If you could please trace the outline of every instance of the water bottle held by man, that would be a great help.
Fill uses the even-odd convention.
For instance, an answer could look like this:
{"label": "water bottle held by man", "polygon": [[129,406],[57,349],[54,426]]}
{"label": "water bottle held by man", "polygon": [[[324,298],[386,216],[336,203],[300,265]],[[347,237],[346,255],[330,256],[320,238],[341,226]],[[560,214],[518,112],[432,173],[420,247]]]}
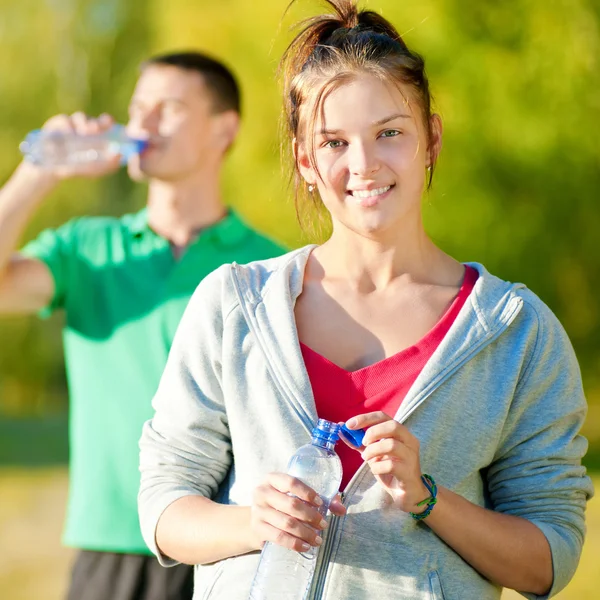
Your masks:
{"label": "water bottle held by man", "polygon": [[[267,542],[263,547],[260,560],[250,593],[250,600],[303,600],[307,597],[314,573],[319,549],[314,547],[302,553]],[[291,458],[288,467],[287,473],[297,478],[317,492],[323,501],[319,511],[325,516],[331,501],[338,492],[342,476],[342,465],[334,447],[339,438],[340,425],[321,419],[313,430],[311,443],[302,446]]]}
{"label": "water bottle held by man", "polygon": [[21,144],[20,149],[26,160],[40,166],[49,167],[54,167],[106,161],[117,154],[120,158],[121,164],[125,164],[130,157],[141,152],[146,145],[146,141],[128,137],[124,125],[114,124],[109,129],[93,134],[82,134],[75,131],[41,130],[35,130],[29,133]]}

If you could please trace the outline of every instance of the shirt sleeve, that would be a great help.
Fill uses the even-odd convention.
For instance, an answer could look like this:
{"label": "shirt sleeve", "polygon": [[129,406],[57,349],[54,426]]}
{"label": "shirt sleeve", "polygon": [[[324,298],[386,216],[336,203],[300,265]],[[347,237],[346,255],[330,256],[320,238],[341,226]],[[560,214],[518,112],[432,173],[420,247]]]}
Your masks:
{"label": "shirt sleeve", "polygon": [[528,519],[542,531],[547,539],[551,550],[554,579],[550,592],[545,596],[522,593],[526,598],[539,600],[552,597],[565,587],[575,573],[581,553],[585,534],[584,514],[587,500],[593,495],[592,483],[580,461],[587,450],[587,441],[579,433],[587,411],[579,367],[572,347],[564,330],[554,315],[544,306],[544,315],[536,310],[538,327],[534,350],[517,388],[495,460],[488,470],[488,489],[495,510]]}
{"label": "shirt sleeve", "polygon": [[156,528],[163,511],[172,503],[183,496],[196,495],[213,498],[229,471],[232,462],[230,436],[221,382],[221,362],[224,314],[221,296],[222,279],[229,274],[229,265],[225,265],[205,278],[200,284],[191,299],[178,327],[164,372],[153,401],[154,417],[144,425],[140,442],[140,461],[141,481],[138,501],[141,530],[147,545],[165,567],[177,563],[161,554],[155,539]]}
{"label": "shirt sleeve", "polygon": [[42,308],[39,313],[44,318],[48,317],[57,309],[65,307],[68,290],[68,283],[71,260],[74,251],[75,241],[74,229],[76,221],[70,221],[56,230],[48,229],[40,233],[38,237],[24,246],[19,252],[24,256],[40,260],[46,264],[50,271],[54,281],[54,294],[48,305]]}

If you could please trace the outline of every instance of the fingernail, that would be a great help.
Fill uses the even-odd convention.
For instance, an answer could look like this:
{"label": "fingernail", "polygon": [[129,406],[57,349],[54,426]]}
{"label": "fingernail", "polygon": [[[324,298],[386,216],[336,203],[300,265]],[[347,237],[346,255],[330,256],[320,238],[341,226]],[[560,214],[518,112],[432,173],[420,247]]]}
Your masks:
{"label": "fingernail", "polygon": [[347,426],[350,427],[355,427],[357,424],[357,419],[354,417],[347,421]]}
{"label": "fingernail", "polygon": [[318,506],[319,506],[323,505],[323,501],[321,497],[320,496],[316,496],[314,500],[314,504]]}
{"label": "fingernail", "polygon": [[315,544],[316,546],[320,546],[321,545],[323,541],[321,537],[319,536],[318,535],[315,539]]}
{"label": "fingernail", "polygon": [[321,529],[325,529],[327,526],[327,521],[323,519],[322,519],[319,524],[319,528]]}
{"label": "fingernail", "polygon": [[304,551],[308,551],[310,549],[310,545],[307,543],[302,543],[301,546],[301,550]]}

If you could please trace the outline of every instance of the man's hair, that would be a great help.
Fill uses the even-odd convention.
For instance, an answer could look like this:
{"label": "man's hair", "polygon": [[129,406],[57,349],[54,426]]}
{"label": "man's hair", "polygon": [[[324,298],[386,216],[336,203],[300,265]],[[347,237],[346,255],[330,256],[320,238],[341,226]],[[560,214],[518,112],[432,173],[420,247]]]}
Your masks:
{"label": "man's hair", "polygon": [[232,72],[221,62],[202,53],[194,51],[170,53],[154,56],[141,63],[141,71],[150,66],[171,66],[200,74],[209,93],[212,97],[214,111],[220,113],[231,109],[241,115],[239,86]]}

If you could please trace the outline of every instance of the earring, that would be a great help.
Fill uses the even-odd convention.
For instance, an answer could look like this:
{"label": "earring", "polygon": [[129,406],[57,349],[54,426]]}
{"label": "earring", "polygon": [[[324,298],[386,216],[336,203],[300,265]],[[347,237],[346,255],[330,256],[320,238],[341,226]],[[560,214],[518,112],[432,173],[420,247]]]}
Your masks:
{"label": "earring", "polygon": [[426,169],[428,173],[431,173],[431,170],[432,168],[430,164]]}
{"label": "earring", "polygon": [[308,187],[308,189],[309,193],[313,193],[314,189],[314,185],[310,184]]}

